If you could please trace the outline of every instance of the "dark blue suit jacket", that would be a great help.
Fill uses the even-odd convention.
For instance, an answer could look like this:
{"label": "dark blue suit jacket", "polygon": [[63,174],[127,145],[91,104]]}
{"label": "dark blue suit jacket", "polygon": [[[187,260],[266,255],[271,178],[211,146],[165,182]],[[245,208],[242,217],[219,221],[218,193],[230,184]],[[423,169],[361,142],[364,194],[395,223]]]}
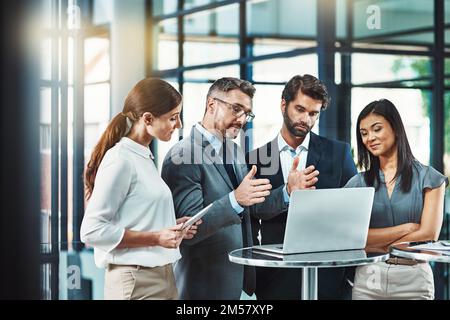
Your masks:
{"label": "dark blue suit jacket", "polygon": [[[349,179],[357,173],[356,167],[351,155],[349,144],[319,136],[311,132],[310,142],[306,166],[313,165],[319,172],[318,181],[316,185],[316,189],[336,188],[343,187]],[[257,268],[256,296],[260,299],[296,299],[300,298],[301,274],[301,269]],[[274,189],[284,184],[277,140],[277,137],[273,141],[247,154],[247,162],[249,166],[255,164],[258,168],[256,178],[268,178]],[[351,289],[346,280],[348,278],[352,278],[353,268],[331,268],[327,269],[319,269],[319,299],[343,299],[351,297]],[[255,244],[259,243],[258,232],[261,236],[261,244],[283,243],[287,214],[281,214],[271,219],[267,220],[252,219],[253,236]]]}

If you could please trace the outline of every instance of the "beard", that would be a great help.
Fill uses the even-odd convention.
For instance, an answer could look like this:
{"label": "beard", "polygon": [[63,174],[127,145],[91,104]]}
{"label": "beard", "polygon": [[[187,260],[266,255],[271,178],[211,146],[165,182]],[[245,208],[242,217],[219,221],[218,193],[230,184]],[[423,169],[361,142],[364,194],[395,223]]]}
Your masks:
{"label": "beard", "polygon": [[231,124],[225,131],[225,137],[229,139],[234,139],[238,136],[240,131],[242,128],[242,126],[237,124]]}
{"label": "beard", "polygon": [[[303,122],[295,123],[288,117],[287,112],[284,112],[283,116],[284,122],[289,132],[296,137],[304,138],[311,131],[312,127],[308,126],[307,124]],[[299,127],[302,126],[302,128]]]}
{"label": "beard", "polygon": [[243,126],[243,124],[241,123],[233,122],[228,125],[223,124],[225,123],[215,122],[214,126],[215,128],[216,134],[214,135],[224,137],[228,139],[234,140],[239,134]]}

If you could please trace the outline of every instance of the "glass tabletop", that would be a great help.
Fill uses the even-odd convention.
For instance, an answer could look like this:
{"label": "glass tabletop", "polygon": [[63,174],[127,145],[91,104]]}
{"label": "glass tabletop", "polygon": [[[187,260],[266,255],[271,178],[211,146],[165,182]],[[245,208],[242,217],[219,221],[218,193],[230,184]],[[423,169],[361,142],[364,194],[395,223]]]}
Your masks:
{"label": "glass tabletop", "polygon": [[282,267],[286,268],[307,267],[322,267],[320,268],[333,267],[356,266],[384,261],[389,258],[389,253],[381,250],[368,248],[359,250],[331,251],[323,252],[295,254],[279,255],[260,251],[250,247],[236,250],[229,253],[229,261],[240,264],[265,267]]}
{"label": "glass tabletop", "polygon": [[[395,256],[412,259],[426,261],[430,261],[446,263],[450,263],[450,250],[443,251],[433,250],[427,250],[415,248],[413,247],[420,244],[416,242],[404,242],[402,243],[396,244],[390,247],[390,253]],[[444,239],[439,241],[445,241]]]}

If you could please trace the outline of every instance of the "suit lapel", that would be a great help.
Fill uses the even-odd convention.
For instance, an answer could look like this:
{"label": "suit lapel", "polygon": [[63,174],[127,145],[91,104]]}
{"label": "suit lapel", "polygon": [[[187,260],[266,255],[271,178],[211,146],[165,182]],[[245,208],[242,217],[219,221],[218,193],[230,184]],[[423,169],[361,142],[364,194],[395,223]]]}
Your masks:
{"label": "suit lapel", "polygon": [[[269,179],[274,189],[285,183],[284,182],[283,173],[281,164],[280,153],[278,145],[278,135],[276,138],[265,145],[261,147],[257,150],[257,163],[259,168],[257,175],[258,177],[267,178]],[[268,164],[265,160],[263,163],[262,159],[269,159]]]}
{"label": "suit lapel", "polygon": [[246,160],[245,155],[242,151],[238,145],[231,141],[229,141],[229,145],[234,147],[235,157],[234,166],[237,178],[239,183],[242,181],[249,171],[248,168]]}
{"label": "suit lapel", "polygon": [[322,143],[320,142],[320,138],[315,134],[311,132],[310,142],[308,152],[306,167],[313,165],[317,168],[319,162],[321,158],[323,152]]}
{"label": "suit lapel", "polygon": [[248,171],[247,165],[243,164],[235,163],[236,175],[239,183],[243,180],[246,175],[247,175]]}
{"label": "suit lapel", "polygon": [[276,174],[273,179],[272,184],[276,187],[280,186],[280,185],[284,184],[284,180],[282,168],[281,163],[280,152],[278,144],[278,136],[271,142],[271,146],[268,147],[271,153],[271,159],[273,159],[273,161],[277,161],[276,165],[277,165],[278,169]]}
{"label": "suit lapel", "polygon": [[228,186],[229,186],[232,191],[234,188],[230,179],[222,163],[221,164],[220,155],[216,154],[214,149],[207,139],[197,130],[193,127],[191,131],[191,139],[197,146],[201,146],[202,153],[201,157],[207,158],[208,162],[206,163],[212,163],[220,175]]}

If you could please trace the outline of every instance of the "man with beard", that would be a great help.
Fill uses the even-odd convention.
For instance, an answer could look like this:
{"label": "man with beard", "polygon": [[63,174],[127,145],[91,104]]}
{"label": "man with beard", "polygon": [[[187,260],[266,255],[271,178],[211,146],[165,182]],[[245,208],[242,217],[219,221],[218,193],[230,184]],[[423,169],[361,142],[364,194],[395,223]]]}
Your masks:
{"label": "man with beard", "polygon": [[202,121],[194,125],[189,136],[176,144],[168,153],[163,164],[162,177],[168,185],[172,192],[177,217],[192,216],[208,205],[213,204],[205,215],[196,235],[193,239],[184,241],[180,247],[182,257],[175,265],[175,276],[180,299],[239,299],[243,289],[248,295],[253,295],[255,284],[255,268],[231,263],[228,258],[228,253],[232,250],[253,245],[250,217],[250,213],[259,218],[269,219],[286,210],[289,199],[286,190],[305,187],[308,183],[305,174],[294,169],[287,176],[288,186],[283,185],[273,189],[268,179],[253,179],[256,172],[256,165],[248,170],[242,150],[230,139],[235,139],[245,123],[253,119],[252,100],[255,89],[248,81],[232,78],[221,78],[214,82],[208,91],[205,114]]}
{"label": "man with beard", "polygon": [[[314,184],[310,189],[340,188],[344,186],[348,180],[357,173],[355,165],[350,152],[350,146],[345,143],[328,139],[315,134],[311,131],[321,112],[326,109],[329,102],[328,94],[325,85],[313,76],[306,74],[302,76],[294,76],[286,85],[282,93],[281,108],[284,122],[280,132],[274,140],[247,155],[249,165],[256,164],[258,168],[256,178],[269,178],[272,188],[276,188],[285,184],[289,171],[293,169],[303,172]],[[301,269],[257,268],[256,295],[258,299],[299,299],[301,290]],[[318,299],[351,299],[351,288],[346,278],[352,278],[353,268],[321,268],[318,273]],[[275,244],[283,242],[287,216],[287,212],[268,219],[264,219],[264,214],[260,212],[261,219],[252,218],[252,224],[255,244],[260,239],[262,244]],[[290,194],[294,189],[287,185],[287,193]]]}

